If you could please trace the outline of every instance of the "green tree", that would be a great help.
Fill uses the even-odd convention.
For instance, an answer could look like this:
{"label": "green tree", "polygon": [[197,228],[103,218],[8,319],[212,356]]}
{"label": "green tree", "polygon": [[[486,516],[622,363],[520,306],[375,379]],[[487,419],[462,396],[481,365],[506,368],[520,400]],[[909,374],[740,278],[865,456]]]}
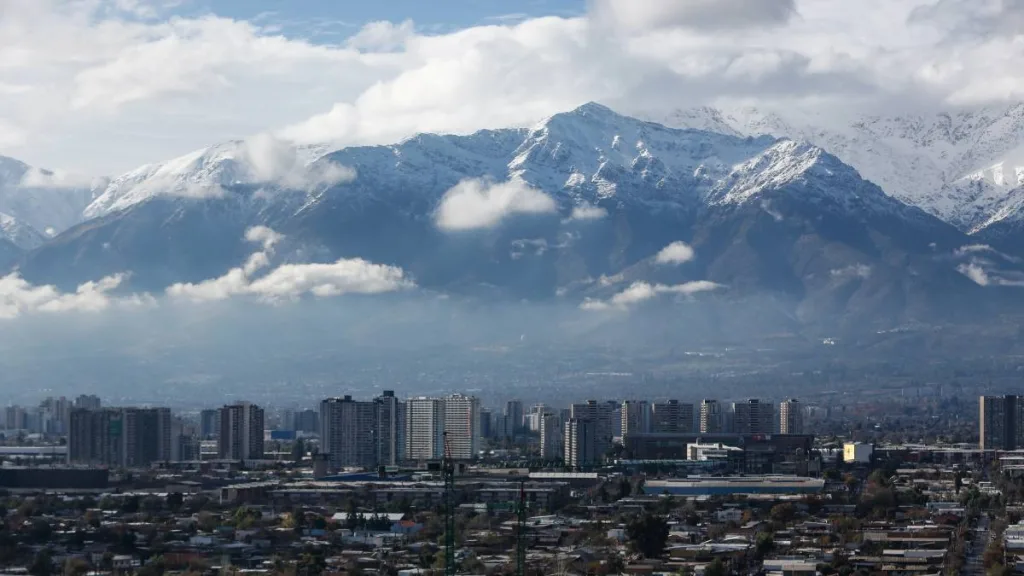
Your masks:
{"label": "green tree", "polygon": [[173,492],[168,494],[166,500],[166,504],[167,508],[173,512],[180,510],[184,502],[184,497],[182,493],[178,492]]}
{"label": "green tree", "polygon": [[623,477],[619,484],[619,498],[627,498],[631,495],[632,491],[632,485],[630,481],[627,477]]}
{"label": "green tree", "polygon": [[647,558],[657,558],[663,554],[669,534],[669,527],[666,518],[646,513],[627,524],[627,534],[632,548]]}
{"label": "green tree", "polygon": [[713,561],[706,566],[704,570],[704,576],[726,576],[727,574],[726,568],[721,559],[716,557]]}
{"label": "green tree", "polygon": [[758,535],[756,542],[756,554],[759,559],[763,559],[773,551],[775,546],[774,543],[774,539],[772,534],[768,532],[765,532]]}
{"label": "green tree", "polygon": [[34,576],[49,576],[54,573],[54,569],[51,551],[47,548],[43,548],[36,554],[32,563],[28,572]]}

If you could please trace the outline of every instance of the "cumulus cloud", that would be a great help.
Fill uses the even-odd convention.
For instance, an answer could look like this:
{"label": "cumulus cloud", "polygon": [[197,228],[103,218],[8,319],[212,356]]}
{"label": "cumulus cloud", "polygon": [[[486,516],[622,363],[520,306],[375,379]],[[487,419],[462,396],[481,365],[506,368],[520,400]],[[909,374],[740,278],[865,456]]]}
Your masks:
{"label": "cumulus cloud", "polygon": [[253,183],[269,183],[292,189],[304,189],[321,186],[331,186],[355,178],[355,170],[324,159],[309,162],[292,143],[267,133],[262,133],[246,139],[239,146],[239,155],[245,162],[249,172],[246,176],[247,180]]}
{"label": "cumulus cloud", "polygon": [[683,0],[596,0],[595,5],[598,16],[631,30],[643,30],[679,27],[700,30],[779,26],[787,23],[797,13],[795,0]]}
{"label": "cumulus cloud", "polygon": [[830,275],[834,278],[851,278],[856,277],[863,278],[867,278],[871,275],[872,269],[870,266],[862,264],[855,264],[843,268],[830,270]]}
{"label": "cumulus cloud", "polygon": [[539,214],[556,212],[557,206],[553,199],[544,193],[519,180],[513,180],[497,183],[481,179],[469,179],[461,182],[446,192],[435,213],[435,222],[438,227],[447,231],[462,231],[494,227],[507,217],[518,214]]}
{"label": "cumulus cloud", "polygon": [[659,264],[672,265],[682,264],[691,261],[694,257],[694,251],[691,246],[681,241],[677,241],[668,245],[658,252],[655,258],[655,262]]}
{"label": "cumulus cloud", "polygon": [[10,319],[34,313],[97,312],[109,309],[113,306],[137,306],[153,303],[153,298],[147,294],[139,295],[118,296],[112,293],[120,287],[126,278],[125,274],[118,274],[106,277],[98,281],[92,281],[80,284],[74,292],[66,293],[51,285],[36,286],[29,283],[16,272],[0,278],[0,319]]}
{"label": "cumulus cloud", "polygon": [[585,202],[573,207],[572,211],[569,218],[570,221],[583,221],[603,219],[608,216],[608,212],[605,208],[597,206]]}
{"label": "cumulus cloud", "polygon": [[331,263],[284,264],[257,278],[257,273],[269,267],[273,248],[285,237],[268,227],[259,226],[248,229],[245,235],[246,240],[260,245],[263,249],[252,254],[241,267],[233,268],[222,276],[196,283],[177,283],[165,289],[168,296],[195,302],[224,300],[238,296],[251,296],[263,301],[274,302],[297,299],[305,295],[328,297],[346,294],[375,294],[413,288],[414,284],[401,268],[371,263],[362,259],[340,259]]}
{"label": "cumulus cloud", "polygon": [[719,284],[708,281],[696,281],[675,285],[654,284],[638,281],[606,300],[586,298],[579,308],[586,310],[596,311],[609,310],[626,310],[636,305],[664,294],[673,294],[690,296],[698,293],[716,290],[723,287]]}
{"label": "cumulus cloud", "polygon": [[86,188],[98,185],[103,182],[95,178],[61,171],[52,171],[31,167],[23,174],[19,184],[20,187],[35,188]]}
{"label": "cumulus cloud", "polygon": [[857,18],[850,18],[847,5],[831,0],[593,0],[590,12],[576,17],[543,17],[443,32],[420,30],[410,23],[371,23],[347,40],[318,45],[309,29],[293,28],[282,35],[283,16],[247,21],[210,14],[181,13],[172,18],[154,2],[123,0],[6,0],[0,13],[0,66],[4,70],[0,101],[0,142],[6,153],[93,175],[116,173],[216,142],[269,130],[298,141],[345,145],[388,143],[419,132],[469,132],[482,128],[523,125],[594,99],[631,113],[708,104],[747,103],[770,109],[815,109],[824,117],[891,110],[894,102],[914,111],[952,105],[1001,103],[1024,98],[1024,79],[1016,71],[1024,50],[1016,35],[1020,2],[1008,0],[859,0]]}

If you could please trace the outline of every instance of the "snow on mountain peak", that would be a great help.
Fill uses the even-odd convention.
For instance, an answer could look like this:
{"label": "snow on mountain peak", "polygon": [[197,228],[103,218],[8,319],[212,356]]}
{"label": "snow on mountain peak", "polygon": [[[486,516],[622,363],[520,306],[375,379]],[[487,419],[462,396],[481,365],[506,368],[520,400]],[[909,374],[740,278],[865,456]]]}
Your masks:
{"label": "snow on mountain peak", "polygon": [[298,190],[305,191],[351,179],[354,175],[350,168],[328,162],[315,162],[323,154],[319,147],[298,147],[269,135],[264,134],[244,140],[231,141],[192,152],[163,163],[145,165],[110,181],[105,190],[84,211],[86,218],[93,218],[124,209],[159,195],[190,198],[221,197],[230,188],[236,186],[263,186],[270,189]]}

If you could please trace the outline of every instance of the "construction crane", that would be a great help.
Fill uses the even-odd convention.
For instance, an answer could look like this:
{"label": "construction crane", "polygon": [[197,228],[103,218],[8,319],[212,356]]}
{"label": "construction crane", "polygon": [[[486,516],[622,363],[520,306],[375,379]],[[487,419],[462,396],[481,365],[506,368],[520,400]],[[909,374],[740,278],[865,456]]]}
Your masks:
{"label": "construction crane", "polygon": [[455,468],[447,432],[443,432],[443,447],[444,451],[441,468],[444,485],[445,545],[445,576],[455,576],[456,572],[455,561],[455,491],[454,482]]}
{"label": "construction crane", "polygon": [[525,481],[520,482],[519,500],[517,506],[517,543],[516,566],[516,576],[525,576],[526,550],[526,539],[525,535],[526,527],[526,504]]}

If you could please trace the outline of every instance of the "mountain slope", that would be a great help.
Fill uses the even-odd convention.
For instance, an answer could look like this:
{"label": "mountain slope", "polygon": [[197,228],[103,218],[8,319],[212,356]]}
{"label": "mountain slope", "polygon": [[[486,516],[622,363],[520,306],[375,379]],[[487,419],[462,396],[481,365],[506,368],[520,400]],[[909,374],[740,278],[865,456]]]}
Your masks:
{"label": "mountain slope", "polygon": [[979,231],[1005,215],[1012,204],[1006,197],[1013,189],[1024,184],[1024,103],[969,111],[924,115],[860,116],[842,124],[830,118],[802,116],[798,113],[783,114],[750,108],[723,110],[704,108],[676,111],[663,119],[666,124],[679,127],[718,126],[717,130],[746,135],[770,135],[808,142],[827,150],[858,170],[862,175],[902,202],[919,207],[966,232]]}
{"label": "mountain slope", "polygon": [[[755,138],[690,129],[676,129],[619,115],[600,105],[591,104],[551,117],[531,129],[486,130],[469,136],[421,135],[394,145],[346,148],[311,160],[300,151],[275,150],[276,170],[268,171],[246,143],[229,143],[116,178],[86,211],[98,216],[69,230],[25,257],[20,268],[29,280],[68,286],[114,272],[131,271],[133,287],[158,291],[172,282],[209,279],[242,262],[253,249],[241,239],[246,228],[261,223],[288,236],[278,252],[281,259],[325,262],[348,256],[404,267],[422,288],[480,296],[622,303],[626,297],[614,298],[632,282],[648,282],[653,288],[632,294],[637,302],[658,294],[688,295],[687,282],[710,281],[720,285],[704,298],[727,317],[741,300],[777,302],[772,322],[881,328],[911,321],[948,320],[976,313],[990,302],[979,296],[982,287],[957,270],[956,249],[970,241],[964,234],[921,210],[898,202],[832,155],[812,145],[765,136]],[[456,194],[470,190],[473,209],[490,209],[488,225],[455,231],[439,227],[439,210]],[[551,200],[530,213],[514,213],[499,195],[543,193]],[[695,259],[665,266],[654,255],[677,240],[694,244]]]}
{"label": "mountain slope", "polygon": [[[66,182],[61,176],[49,171],[31,167],[20,161],[0,155],[0,212],[19,222],[21,226],[31,228],[41,235],[56,234],[82,221],[83,211],[92,199],[94,193],[93,186]],[[94,183],[98,186],[103,185],[101,180]]]}

